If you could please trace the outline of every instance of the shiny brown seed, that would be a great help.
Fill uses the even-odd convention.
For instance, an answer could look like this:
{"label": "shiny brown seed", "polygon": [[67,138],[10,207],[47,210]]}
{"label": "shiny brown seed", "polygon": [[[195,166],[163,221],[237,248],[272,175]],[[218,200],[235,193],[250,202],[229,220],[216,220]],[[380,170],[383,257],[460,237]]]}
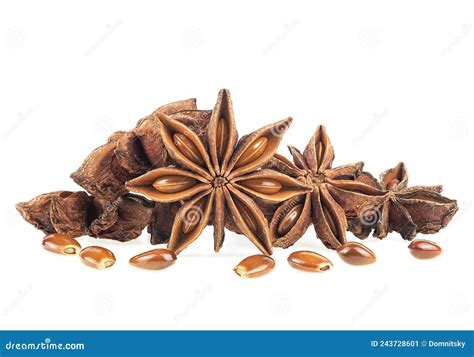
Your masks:
{"label": "shiny brown seed", "polygon": [[237,161],[235,165],[237,168],[248,164],[254,161],[261,156],[264,152],[267,146],[268,142],[268,137],[260,137],[253,142],[240,157]]}
{"label": "shiny brown seed", "polygon": [[270,256],[264,255],[254,255],[248,257],[243,260],[233,269],[236,274],[243,278],[251,278],[261,276],[268,273],[273,270],[275,265],[275,261]]}
{"label": "shiny brown seed", "polygon": [[151,270],[160,270],[168,267],[175,263],[177,258],[175,252],[171,250],[167,249],[155,249],[137,255],[133,257],[129,260],[129,263],[134,266],[139,268]]}
{"label": "shiny brown seed", "polygon": [[298,204],[291,208],[288,212],[281,220],[278,225],[277,232],[279,237],[283,236],[289,232],[293,227],[296,223],[301,215],[303,208],[303,204]]}
{"label": "shiny brown seed", "polygon": [[216,134],[216,146],[218,159],[221,160],[224,154],[225,147],[226,141],[228,138],[228,125],[225,119],[224,118],[220,118],[217,123]]}
{"label": "shiny brown seed", "polygon": [[349,264],[354,265],[364,265],[371,264],[376,262],[376,257],[374,253],[370,249],[363,245],[357,242],[348,242],[340,246],[337,251],[342,260]]}
{"label": "shiny brown seed", "polygon": [[291,253],[287,260],[289,264],[294,268],[300,270],[312,272],[323,272],[328,270],[332,268],[332,263],[325,257],[321,255],[314,252],[308,251],[299,251]]}
{"label": "shiny brown seed", "polygon": [[422,259],[430,259],[438,256],[442,253],[442,249],[439,245],[434,242],[427,240],[419,239],[411,242],[408,247],[411,253],[415,258]]}
{"label": "shiny brown seed", "polygon": [[269,195],[278,193],[282,188],[282,184],[276,180],[267,178],[256,178],[252,179],[249,179],[241,182],[242,185],[252,190],[260,193]]}
{"label": "shiny brown seed", "polygon": [[115,264],[116,259],[113,253],[109,250],[105,248],[97,246],[91,246],[81,250],[80,255],[81,261],[86,265],[98,269],[103,269],[108,268]]}
{"label": "shiny brown seed", "polygon": [[235,204],[242,217],[242,218],[247,225],[250,230],[255,233],[257,232],[258,225],[250,210],[242,203],[238,200],[235,200]]}
{"label": "shiny brown seed", "polygon": [[173,136],[173,141],[175,145],[182,154],[190,160],[195,163],[201,166],[205,164],[199,151],[195,145],[186,135],[179,133],[175,133]]}
{"label": "shiny brown seed", "polygon": [[181,176],[168,175],[160,177],[153,182],[153,187],[158,191],[164,193],[175,193],[183,191],[195,185],[197,181],[191,177]]}
{"label": "shiny brown seed", "polygon": [[60,254],[69,255],[75,255],[79,253],[81,249],[81,247],[77,240],[70,236],[58,233],[54,233],[49,235],[44,238],[42,244],[43,248],[49,251]]}

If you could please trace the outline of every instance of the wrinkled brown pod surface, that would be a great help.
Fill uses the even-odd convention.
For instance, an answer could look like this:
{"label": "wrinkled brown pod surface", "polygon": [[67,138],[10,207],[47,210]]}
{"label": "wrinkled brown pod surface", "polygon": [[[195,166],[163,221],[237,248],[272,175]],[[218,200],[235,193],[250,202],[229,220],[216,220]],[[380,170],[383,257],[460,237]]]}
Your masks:
{"label": "wrinkled brown pod surface", "polygon": [[167,249],[155,249],[137,255],[131,258],[129,261],[130,264],[136,267],[149,270],[159,270],[164,269],[174,264],[177,258],[175,252],[171,250]]}
{"label": "wrinkled brown pod surface", "polygon": [[296,251],[289,255],[288,260],[289,265],[296,269],[304,271],[313,272],[323,272],[328,270],[332,268],[332,264],[329,259],[321,255],[311,251]]}
{"label": "wrinkled brown pod surface", "polygon": [[442,249],[439,245],[434,242],[427,240],[420,239],[412,241],[408,247],[411,253],[415,258],[422,259],[429,259],[434,258],[438,256],[442,253]]}
{"label": "wrinkled brown pod surface", "polygon": [[54,233],[49,235],[44,238],[42,244],[43,248],[47,250],[58,254],[71,255],[76,255],[81,251],[81,247],[77,240],[70,236],[58,233]]}
{"label": "wrinkled brown pod surface", "polygon": [[275,265],[275,261],[270,256],[264,255],[254,255],[248,257],[243,260],[233,269],[236,274],[243,278],[252,278],[261,276],[266,274],[273,270]]}
{"label": "wrinkled brown pod surface", "polygon": [[354,265],[364,265],[371,264],[376,262],[376,257],[374,253],[370,249],[363,245],[357,242],[349,242],[337,248],[337,252],[342,260],[349,264]]}
{"label": "wrinkled brown pod surface", "polygon": [[82,249],[80,255],[81,261],[86,265],[93,268],[99,269],[103,269],[108,268],[115,264],[116,259],[113,253],[109,250],[105,248],[97,246],[92,246]]}

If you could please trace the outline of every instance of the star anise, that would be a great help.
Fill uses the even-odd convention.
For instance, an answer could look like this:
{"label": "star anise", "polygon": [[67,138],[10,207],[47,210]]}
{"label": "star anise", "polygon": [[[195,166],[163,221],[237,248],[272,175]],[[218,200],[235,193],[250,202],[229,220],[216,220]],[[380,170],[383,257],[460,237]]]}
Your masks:
{"label": "star anise", "polygon": [[274,158],[272,165],[280,171],[297,178],[312,187],[312,192],[297,196],[285,202],[277,208],[270,223],[270,227],[274,240],[273,246],[286,248],[294,244],[305,232],[312,222],[315,229],[317,236],[325,246],[331,249],[336,249],[346,242],[346,231],[348,226],[344,210],[334,198],[331,191],[331,187],[340,187],[345,192],[353,193],[347,200],[346,205],[355,208],[369,203],[376,204],[382,200],[378,191],[363,182],[354,181],[362,173],[363,162],[332,168],[334,157],[334,150],[324,127],[319,126],[306,147],[303,154],[294,147],[290,146],[289,150],[293,157],[294,164],[280,156]]}
{"label": "star anise", "polygon": [[291,118],[266,126],[238,140],[230,94],[227,90],[221,90],[211,116],[207,133],[207,143],[201,141],[194,131],[187,126],[162,113],[157,113],[156,116],[160,123],[160,133],[168,153],[180,167],[168,167],[156,169],[128,182],[127,187],[130,191],[140,194],[158,202],[167,202],[186,201],[175,216],[168,247],[178,253],[184,249],[196,239],[209,222],[214,226],[214,248],[217,253],[223,244],[226,218],[230,218],[231,223],[265,254],[272,254],[271,237],[268,225],[264,215],[250,195],[269,202],[281,202],[310,189],[303,183],[279,172],[260,168],[273,157],[284,133],[291,122]]}
{"label": "star anise", "polygon": [[[383,204],[378,211],[373,214],[381,218],[373,225],[375,227],[374,236],[382,239],[386,237],[389,232],[396,231],[406,240],[411,240],[419,233],[429,234],[437,232],[448,224],[458,209],[457,202],[441,195],[442,190],[442,186],[416,186],[408,188],[408,174],[404,163],[400,163],[395,167],[388,170],[381,174],[379,186],[381,190],[387,192]],[[371,225],[367,225],[370,233]]]}

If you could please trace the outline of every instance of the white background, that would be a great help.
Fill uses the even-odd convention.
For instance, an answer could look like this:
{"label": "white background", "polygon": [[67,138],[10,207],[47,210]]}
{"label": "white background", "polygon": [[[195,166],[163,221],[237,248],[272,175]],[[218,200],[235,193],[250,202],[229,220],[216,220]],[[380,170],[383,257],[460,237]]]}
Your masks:
{"label": "white background", "polygon": [[[296,1],[170,1],[75,1],[2,1],[0,8],[0,102],[1,148],[0,329],[17,329],[472,329],[474,318],[472,271],[474,240],[472,235],[473,201],[472,176],[474,72],[474,7],[472,2]],[[295,119],[282,144],[280,152],[290,143],[303,149],[317,125],[324,122],[336,150],[336,165],[364,160],[369,171],[376,175],[402,160],[407,163],[411,184],[444,184],[446,196],[459,199],[460,210],[448,227],[432,238],[444,248],[444,254],[431,261],[416,260],[408,253],[407,243],[394,233],[383,241],[371,238],[365,243],[377,253],[378,263],[368,267],[352,267],[339,260],[337,254],[324,248],[311,229],[292,249],[275,251],[276,269],[270,275],[254,280],[239,279],[231,270],[242,258],[258,252],[245,238],[229,233],[220,254],[213,253],[211,228],[180,255],[178,263],[163,272],[142,271],[127,265],[128,258],[150,248],[147,234],[128,244],[81,237],[82,246],[98,244],[113,250],[119,261],[108,271],[96,271],[80,264],[79,259],[54,255],[41,249],[42,233],[24,222],[15,211],[14,203],[57,189],[79,190],[69,177],[91,150],[103,143],[112,131],[132,128],[136,121],[166,102],[197,96],[200,109],[212,108],[220,87],[231,89],[239,132],[243,134],[290,115]],[[321,275],[292,270],[285,261],[290,252],[307,248],[326,255],[334,264],[333,270]]]}

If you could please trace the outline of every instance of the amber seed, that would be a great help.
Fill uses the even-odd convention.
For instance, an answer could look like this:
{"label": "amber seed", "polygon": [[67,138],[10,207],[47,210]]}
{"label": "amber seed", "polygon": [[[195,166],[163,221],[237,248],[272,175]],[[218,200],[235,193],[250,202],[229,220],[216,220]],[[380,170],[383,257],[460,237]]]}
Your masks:
{"label": "amber seed", "polygon": [[229,132],[227,123],[225,119],[226,118],[221,117],[218,121],[217,123],[216,136],[216,145],[217,155],[219,160],[222,160],[223,156],[224,156],[225,152],[224,153],[226,141],[228,137],[228,132]]}
{"label": "amber seed", "polygon": [[349,264],[354,265],[364,265],[371,264],[376,262],[376,257],[374,253],[370,249],[363,245],[357,242],[348,242],[338,247],[337,252],[342,260]]}
{"label": "amber seed", "polygon": [[246,165],[254,161],[261,156],[264,152],[267,146],[268,140],[266,137],[260,137],[253,142],[240,157],[237,161],[235,165],[236,168]]}
{"label": "amber seed", "polygon": [[153,186],[157,191],[164,193],[175,193],[183,191],[195,185],[196,184],[196,180],[190,177],[180,176],[169,175],[160,177],[154,181]]}
{"label": "amber seed", "polygon": [[258,225],[256,220],[253,216],[251,212],[243,203],[236,199],[235,204],[243,219],[245,223],[248,227],[253,233],[257,233]]}
{"label": "amber seed", "polygon": [[269,256],[259,254],[261,255],[256,255],[250,256],[241,261],[237,266],[233,269],[236,274],[243,278],[252,278],[264,275],[272,271],[275,265],[275,261]]}
{"label": "amber seed", "polygon": [[411,242],[408,247],[411,253],[415,258],[422,259],[429,259],[434,258],[438,256],[442,253],[442,249],[439,245],[434,242],[427,240],[419,239]]}
{"label": "amber seed", "polygon": [[171,250],[167,249],[155,249],[137,255],[133,257],[129,260],[129,263],[134,266],[139,268],[151,270],[160,270],[166,268],[170,266],[175,262],[177,258],[175,252]]}
{"label": "amber seed", "polygon": [[331,261],[325,257],[321,255],[311,251],[296,251],[289,255],[288,259],[288,263],[294,268],[300,270],[312,272],[323,272],[331,269],[332,265]]}
{"label": "amber seed", "polygon": [[195,145],[186,135],[178,133],[173,134],[173,142],[180,152],[190,160],[195,163],[202,166],[204,162],[201,155],[199,151]]}
{"label": "amber seed", "polygon": [[108,268],[115,264],[116,259],[113,253],[109,250],[105,248],[97,246],[91,246],[81,250],[80,255],[81,261],[86,265],[98,269],[103,269]]}
{"label": "amber seed", "polygon": [[288,212],[281,220],[278,225],[277,232],[279,236],[279,237],[283,236],[289,232],[293,227],[296,223],[301,215],[303,208],[303,204],[298,204],[291,208]]}
{"label": "amber seed", "polygon": [[256,178],[252,179],[249,179],[242,182],[242,185],[252,190],[260,193],[269,195],[274,194],[280,192],[282,188],[282,184],[277,181],[273,179],[263,178]]}
{"label": "amber seed", "polygon": [[43,239],[42,244],[43,248],[47,250],[58,254],[71,255],[75,255],[79,253],[81,249],[81,247],[77,240],[72,237],[68,235],[58,233],[54,233],[47,236]]}

